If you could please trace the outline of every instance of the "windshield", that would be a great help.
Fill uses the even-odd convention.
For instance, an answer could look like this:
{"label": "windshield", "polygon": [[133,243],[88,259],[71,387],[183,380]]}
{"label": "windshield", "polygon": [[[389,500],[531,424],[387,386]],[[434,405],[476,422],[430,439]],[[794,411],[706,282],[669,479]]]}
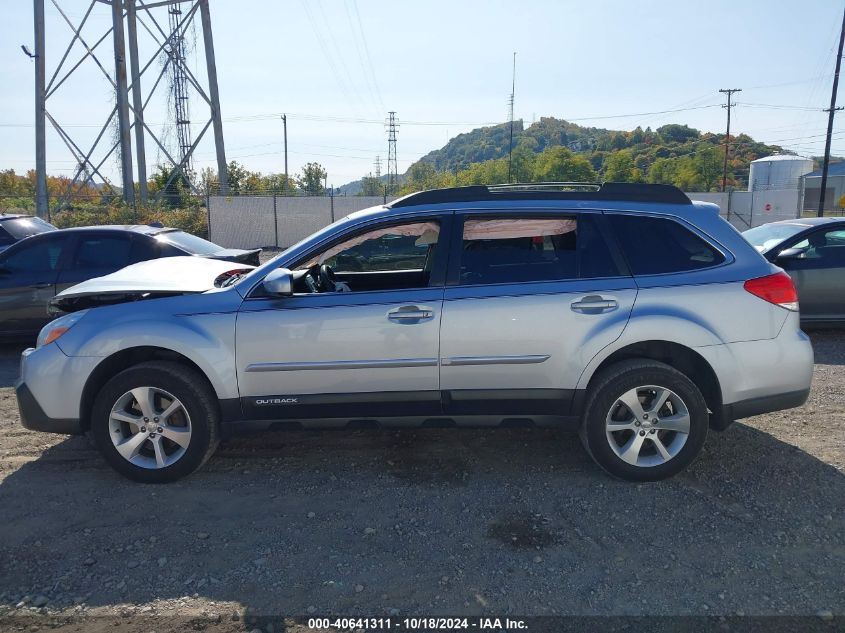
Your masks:
{"label": "windshield", "polygon": [[789,238],[808,228],[809,225],[803,224],[783,223],[785,224],[773,223],[750,229],[742,233],[743,237],[759,251],[764,252],[769,250]]}
{"label": "windshield", "polygon": [[38,217],[22,217],[3,222],[2,226],[10,235],[16,239],[22,239],[26,237],[49,231],[58,230],[54,226]]}
{"label": "windshield", "polygon": [[175,246],[189,253],[199,255],[209,255],[217,253],[224,249],[209,241],[191,234],[181,231],[168,231],[156,235],[155,239]]}

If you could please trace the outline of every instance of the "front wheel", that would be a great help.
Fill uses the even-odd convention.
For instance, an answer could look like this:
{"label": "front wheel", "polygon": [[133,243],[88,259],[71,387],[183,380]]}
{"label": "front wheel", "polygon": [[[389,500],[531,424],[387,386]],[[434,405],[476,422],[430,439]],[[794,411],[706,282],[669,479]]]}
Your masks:
{"label": "front wheel", "polygon": [[91,419],[91,432],[100,451],[113,468],[130,479],[145,483],[164,483],[174,481],[195,471],[210,457],[218,443],[219,412],[217,399],[204,377],[187,367],[171,362],[152,361],[133,366],[114,377],[102,388],[93,405]]}
{"label": "front wheel", "polygon": [[699,453],[706,439],[709,421],[707,405],[700,391],[687,376],[664,363],[644,359],[624,361],[610,367],[597,376],[588,398],[581,430],[581,439],[588,452],[599,465],[614,476],[631,481],[653,481],[670,477],[685,468]]}

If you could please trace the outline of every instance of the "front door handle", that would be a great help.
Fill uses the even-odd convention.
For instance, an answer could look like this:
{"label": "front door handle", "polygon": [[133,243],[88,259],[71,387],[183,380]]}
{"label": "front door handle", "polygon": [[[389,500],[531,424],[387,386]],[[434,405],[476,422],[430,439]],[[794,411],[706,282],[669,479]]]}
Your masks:
{"label": "front door handle", "polygon": [[425,319],[431,319],[434,315],[434,311],[414,306],[403,306],[399,308],[391,311],[387,315],[388,319],[395,322],[407,323],[418,322]]}
{"label": "front door handle", "polygon": [[591,295],[585,297],[578,301],[572,303],[570,308],[574,311],[586,314],[598,314],[612,311],[618,308],[618,301],[611,299],[607,299],[597,295]]}

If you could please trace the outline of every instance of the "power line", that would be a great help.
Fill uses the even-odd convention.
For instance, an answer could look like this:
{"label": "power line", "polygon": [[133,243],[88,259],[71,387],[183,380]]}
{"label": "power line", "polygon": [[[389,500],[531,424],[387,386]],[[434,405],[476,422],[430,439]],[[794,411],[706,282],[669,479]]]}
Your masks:
{"label": "power line", "polygon": [[301,0],[301,3],[319,45],[334,77],[337,84],[343,93],[347,103],[354,105],[352,97],[350,92],[346,85],[345,76],[339,72],[334,60],[334,58],[321,33],[308,5],[308,0]]}
{"label": "power line", "polygon": [[376,95],[372,80],[366,65],[358,33],[353,22],[348,0],[344,0],[344,8],[350,33],[354,42],[358,62],[359,62],[370,99],[376,111],[384,111],[383,103],[380,105],[380,100],[376,100]]}
{"label": "power line", "polygon": [[758,103],[740,102],[736,102],[735,105],[739,105],[747,107],[786,110],[819,111],[823,108],[801,106],[787,105]]}
{"label": "power line", "polygon": [[382,99],[379,87],[367,42],[367,38],[364,32],[356,0],[351,0],[356,17],[359,33],[360,31],[365,56],[371,77],[382,112],[385,108]]}

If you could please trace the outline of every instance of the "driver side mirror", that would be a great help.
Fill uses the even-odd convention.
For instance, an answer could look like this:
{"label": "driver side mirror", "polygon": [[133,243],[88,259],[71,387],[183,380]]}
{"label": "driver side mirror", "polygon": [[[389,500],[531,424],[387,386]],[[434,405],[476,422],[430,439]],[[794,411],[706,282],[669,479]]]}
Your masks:
{"label": "driver side mirror", "polygon": [[277,268],[269,273],[263,280],[262,285],[269,295],[274,296],[289,296],[293,294],[293,274],[288,268]]}

